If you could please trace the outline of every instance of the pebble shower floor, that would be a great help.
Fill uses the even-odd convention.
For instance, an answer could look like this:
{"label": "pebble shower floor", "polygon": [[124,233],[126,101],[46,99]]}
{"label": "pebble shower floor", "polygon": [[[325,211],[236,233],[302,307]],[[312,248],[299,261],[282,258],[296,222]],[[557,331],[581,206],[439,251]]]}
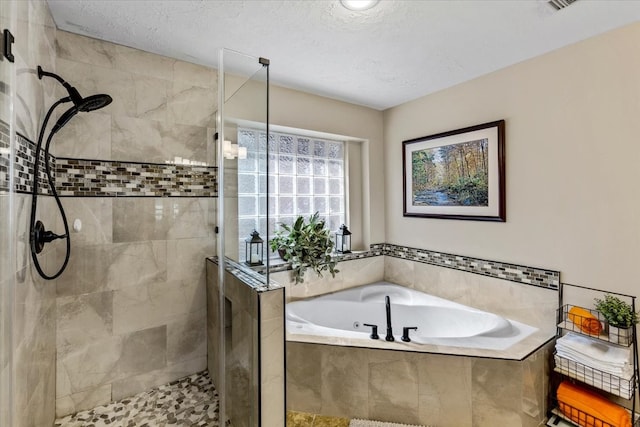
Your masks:
{"label": "pebble shower floor", "polygon": [[172,426],[187,427],[197,426],[218,427],[218,395],[206,371],[204,371],[119,401],[64,417],[55,421],[54,427],[159,427]]}

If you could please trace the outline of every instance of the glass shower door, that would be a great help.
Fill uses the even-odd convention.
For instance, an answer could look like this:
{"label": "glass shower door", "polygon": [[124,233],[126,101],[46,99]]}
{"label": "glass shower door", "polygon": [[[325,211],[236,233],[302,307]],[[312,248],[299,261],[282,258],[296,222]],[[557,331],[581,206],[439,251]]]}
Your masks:
{"label": "glass shower door", "polygon": [[[217,386],[220,397],[220,412],[221,426],[228,420],[233,427],[257,427],[261,425],[261,408],[259,324],[255,309],[259,304],[257,292],[253,292],[248,285],[226,282],[231,276],[225,274],[225,267],[255,274],[255,269],[262,269],[268,281],[267,178],[268,99],[268,60],[246,55],[225,49],[219,53],[219,91],[217,128],[218,202],[218,222],[221,226],[218,236],[219,288],[219,352],[221,360]],[[257,244],[258,250],[251,252],[251,238],[256,238],[255,231],[264,242]]]}
{"label": "glass shower door", "polygon": [[[14,137],[13,128],[13,105],[15,81],[15,65],[3,55],[2,48],[0,48],[0,426],[13,426],[13,406],[12,393],[13,387],[12,336],[14,274],[15,270],[13,261],[15,228],[12,214],[14,201],[13,164]],[[10,1],[0,1],[0,46],[4,44],[5,29],[12,32],[15,30],[15,10],[16,2]]]}

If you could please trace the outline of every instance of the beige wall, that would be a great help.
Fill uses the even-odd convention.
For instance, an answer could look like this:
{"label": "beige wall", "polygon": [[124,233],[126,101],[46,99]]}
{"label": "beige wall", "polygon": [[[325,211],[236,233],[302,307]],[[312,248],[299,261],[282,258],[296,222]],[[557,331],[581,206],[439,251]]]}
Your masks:
{"label": "beige wall", "polygon": [[363,181],[362,201],[363,221],[362,228],[365,234],[363,242],[367,250],[370,243],[380,243],[385,241],[384,216],[384,199],[383,131],[383,113],[372,109],[317,96],[280,87],[272,86],[270,92],[270,124],[330,133],[358,138],[365,140],[362,155],[363,159],[362,174],[368,178]]}
{"label": "beige wall", "polygon": [[[273,129],[280,132],[278,126],[354,138],[349,147],[349,163],[350,175],[349,184],[350,210],[349,228],[354,234],[352,240],[354,249],[368,249],[370,243],[381,243],[385,241],[384,218],[383,125],[383,113],[376,110],[277,86],[271,84],[269,88],[269,122]],[[227,75],[228,85],[225,92],[233,94],[233,102],[228,102],[225,106],[225,116],[260,122],[266,120],[262,99],[265,92],[263,80],[254,81],[244,85],[241,90],[235,92],[246,80]],[[229,126],[224,137],[235,142],[234,128]],[[231,248],[231,253],[235,253],[235,248]],[[274,62],[271,67],[278,67]]]}
{"label": "beige wall", "polygon": [[[640,24],[634,24],[547,54],[388,110],[384,112],[386,213],[385,224],[387,242],[495,260],[560,270],[563,281],[615,291],[637,294],[636,268],[640,251],[640,167],[640,145],[637,137],[640,132],[640,43]],[[402,141],[499,119],[506,119],[506,183],[507,223],[501,223],[415,218],[403,218],[402,213],[402,174],[401,159]]]}

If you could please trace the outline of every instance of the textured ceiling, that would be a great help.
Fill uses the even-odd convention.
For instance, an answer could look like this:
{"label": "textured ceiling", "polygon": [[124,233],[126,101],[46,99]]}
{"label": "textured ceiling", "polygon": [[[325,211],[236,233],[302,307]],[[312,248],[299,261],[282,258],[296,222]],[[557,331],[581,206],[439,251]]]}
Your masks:
{"label": "textured ceiling", "polygon": [[271,83],[382,110],[411,100],[640,19],[640,0],[581,0],[558,12],[541,0],[501,0],[413,1],[383,0],[374,8],[364,12],[353,12],[342,7],[338,0],[228,0],[121,1],[101,0],[47,0],[57,25],[60,29],[216,68],[219,48],[228,48],[251,55],[269,58]]}

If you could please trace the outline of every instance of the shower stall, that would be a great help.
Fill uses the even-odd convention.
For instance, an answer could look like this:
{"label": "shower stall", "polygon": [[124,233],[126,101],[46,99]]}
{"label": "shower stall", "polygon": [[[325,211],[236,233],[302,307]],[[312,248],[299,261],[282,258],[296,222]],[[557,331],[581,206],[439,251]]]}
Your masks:
{"label": "shower stall", "polygon": [[[187,375],[206,368],[206,357],[222,357],[211,373],[221,396],[221,419],[231,419],[234,426],[284,425],[284,338],[268,343],[265,316],[282,334],[283,291],[267,287],[269,219],[267,211],[268,60],[226,51],[221,54],[217,131],[217,172],[209,156],[214,137],[207,137],[214,108],[215,72],[181,63],[171,83],[191,94],[192,75],[199,77],[196,95],[184,103],[179,92],[173,100],[178,107],[170,111],[181,124],[178,129],[194,132],[186,135],[165,126],[165,119],[132,117],[150,106],[143,103],[131,112],[133,75],[128,86],[103,78],[83,81],[82,77],[99,68],[72,55],[59,59],[56,46],[90,42],[56,29],[45,2],[1,1],[0,6],[0,32],[4,46],[5,28],[16,35],[13,63],[0,50],[0,426],[51,425],[57,412],[70,413],[84,408],[63,405],[82,394],[97,396],[88,408],[133,395],[143,386],[132,379],[141,378],[156,387],[155,381],[178,372]],[[138,160],[163,170],[186,169],[192,177],[207,176],[189,185],[213,187],[218,178],[218,199],[212,199],[215,190],[187,189],[177,197],[97,197],[80,194],[61,194],[70,219],[66,227],[49,192],[44,162],[38,163],[40,182],[33,184],[36,145],[48,108],[65,98],[41,138],[43,155],[50,140],[56,162],[95,161],[102,167],[113,167],[117,161],[135,168]],[[213,253],[214,225],[220,229],[217,238],[221,282],[215,312],[220,321],[219,332],[208,355],[203,350],[205,324],[202,259]],[[101,157],[103,142],[119,132],[111,122],[123,126],[142,120],[169,145],[153,152],[146,141],[159,141],[139,134],[134,140],[139,151],[128,150],[131,141],[121,138],[109,147],[119,155]],[[83,218],[85,232],[93,229],[93,234],[74,234],[71,261],[64,273],[50,281],[39,275],[33,262],[39,261],[45,274],[54,277],[65,262],[65,237],[45,244],[31,236],[40,235],[43,241],[66,235],[75,218]],[[128,293],[152,287],[164,304],[146,316],[137,316]],[[263,241],[262,265],[246,266],[245,241],[255,230]],[[61,83],[54,75],[72,82],[83,96],[104,91],[113,95],[114,102],[105,111],[89,114],[76,114],[104,104],[108,98],[83,97]],[[76,150],[74,144],[83,136],[72,131],[87,120],[99,127],[89,140],[93,145]],[[254,278],[259,285],[242,288],[223,271]],[[207,156],[207,166],[163,163],[181,156],[195,161]],[[154,344],[151,362],[140,355],[141,335]],[[92,377],[90,383],[82,383],[102,360],[105,378]],[[75,340],[64,345],[72,352],[60,351],[55,339],[64,335]],[[251,129],[261,136],[254,140],[238,137],[239,129]],[[93,325],[83,320],[84,309],[100,312]],[[253,192],[239,200],[237,186],[251,185]],[[31,222],[32,203],[37,198],[36,217],[46,228]],[[70,381],[56,384],[56,372],[69,375]],[[141,298],[140,307],[154,309],[154,301]],[[100,42],[101,49],[127,49]],[[56,138],[47,138],[52,128],[61,128]],[[209,221],[212,209],[217,209],[218,221]],[[237,179],[240,174],[253,177],[251,182]],[[185,288],[183,300],[171,298]],[[31,29],[29,33],[16,33],[16,27]],[[252,207],[253,215],[244,215],[247,205]],[[123,221],[145,215],[144,221]],[[31,254],[31,242],[38,253],[35,259]],[[98,288],[108,282],[111,289]],[[139,54],[126,50],[137,60]],[[145,83],[153,79],[140,76]]]}

